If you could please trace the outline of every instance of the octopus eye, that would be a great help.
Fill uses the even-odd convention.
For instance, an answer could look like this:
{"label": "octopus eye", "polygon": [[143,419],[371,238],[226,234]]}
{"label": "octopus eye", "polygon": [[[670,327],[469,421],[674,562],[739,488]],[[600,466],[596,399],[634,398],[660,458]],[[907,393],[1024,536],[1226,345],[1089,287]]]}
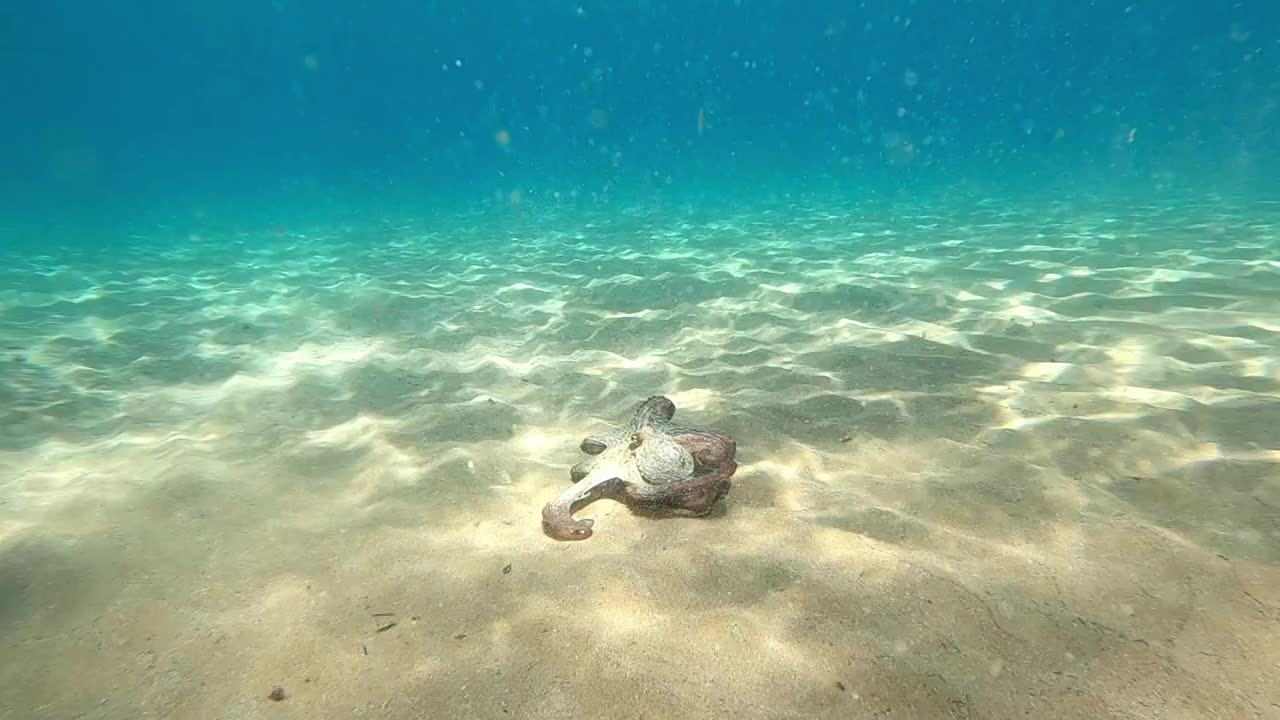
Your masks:
{"label": "octopus eye", "polygon": [[633,433],[628,447],[633,450],[637,448],[642,444],[643,440],[639,433]]}

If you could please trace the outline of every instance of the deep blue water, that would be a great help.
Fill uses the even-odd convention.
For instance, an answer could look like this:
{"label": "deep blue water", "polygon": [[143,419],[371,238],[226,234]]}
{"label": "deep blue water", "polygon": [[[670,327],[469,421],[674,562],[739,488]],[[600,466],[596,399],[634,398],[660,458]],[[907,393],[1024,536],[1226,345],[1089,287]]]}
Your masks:
{"label": "deep blue water", "polygon": [[274,1],[101,3],[8,3],[0,12],[0,53],[6,100],[0,123],[7,158],[0,168],[4,226],[126,228],[185,217],[380,212],[476,207],[489,203],[620,203],[731,198],[743,202],[778,193],[926,193],[958,188],[1054,194],[1121,183],[1142,192],[1170,186],[1267,195],[1280,159],[1280,7],[1274,2],[1019,2],[928,0],[909,2],[800,2],[776,0],[470,3]]}

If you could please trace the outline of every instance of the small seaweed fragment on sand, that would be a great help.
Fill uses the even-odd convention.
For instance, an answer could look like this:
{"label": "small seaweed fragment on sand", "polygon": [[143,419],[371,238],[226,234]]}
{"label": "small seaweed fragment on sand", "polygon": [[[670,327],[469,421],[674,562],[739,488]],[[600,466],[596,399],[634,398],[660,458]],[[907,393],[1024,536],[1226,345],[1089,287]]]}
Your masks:
{"label": "small seaweed fragment on sand", "polygon": [[380,633],[387,631],[393,628],[398,625],[398,622],[391,622],[384,625],[378,627],[375,632]]}

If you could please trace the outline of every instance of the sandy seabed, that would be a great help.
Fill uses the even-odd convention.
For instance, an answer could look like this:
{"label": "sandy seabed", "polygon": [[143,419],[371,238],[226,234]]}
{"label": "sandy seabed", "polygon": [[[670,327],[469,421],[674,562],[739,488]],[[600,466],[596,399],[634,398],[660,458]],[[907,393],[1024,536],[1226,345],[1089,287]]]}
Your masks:
{"label": "sandy seabed", "polygon": [[[1280,718],[1280,205],[1082,204],[776,208],[698,219],[640,214],[493,222],[480,218],[251,233],[158,231],[108,251],[63,250],[5,258],[0,286],[0,717],[17,719],[270,718]],[[656,392],[675,400],[679,422],[733,434],[741,463],[732,492],[711,518],[653,520],[603,500],[578,515],[596,519],[594,538],[554,543],[539,530],[539,508],[566,487],[579,441]]]}

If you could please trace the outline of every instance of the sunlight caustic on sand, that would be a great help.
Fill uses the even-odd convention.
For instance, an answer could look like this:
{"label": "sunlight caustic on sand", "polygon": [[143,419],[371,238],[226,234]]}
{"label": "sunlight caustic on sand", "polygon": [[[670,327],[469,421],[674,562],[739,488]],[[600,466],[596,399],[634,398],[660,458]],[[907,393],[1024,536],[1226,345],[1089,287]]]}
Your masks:
{"label": "sunlight caustic on sand", "polygon": [[[0,428],[0,640],[13,651],[0,661],[1,712],[39,708],[44,717],[256,717],[272,685],[289,687],[284,710],[310,717],[594,717],[675,716],[673,700],[708,702],[713,717],[764,717],[761,708],[789,708],[786,717],[847,718],[891,708],[921,716],[1098,718],[1103,707],[1210,708],[1227,718],[1280,704],[1261,674],[1280,663],[1280,271],[1276,209],[1184,202],[1169,205],[1080,201],[1079,212],[987,201],[959,205],[898,202],[891,211],[805,203],[699,221],[676,213],[650,220],[641,210],[576,217],[528,215],[517,234],[476,217],[270,234],[200,232],[201,243],[130,240],[113,259],[17,258],[0,265]],[[738,442],[740,464],[730,494],[707,519],[645,519],[603,500],[580,513],[597,521],[589,541],[557,544],[541,533],[540,507],[565,489],[582,440],[658,392],[676,402],[676,422],[728,432]],[[1185,239],[1176,253],[1133,250],[1173,227],[1217,228]]]}

